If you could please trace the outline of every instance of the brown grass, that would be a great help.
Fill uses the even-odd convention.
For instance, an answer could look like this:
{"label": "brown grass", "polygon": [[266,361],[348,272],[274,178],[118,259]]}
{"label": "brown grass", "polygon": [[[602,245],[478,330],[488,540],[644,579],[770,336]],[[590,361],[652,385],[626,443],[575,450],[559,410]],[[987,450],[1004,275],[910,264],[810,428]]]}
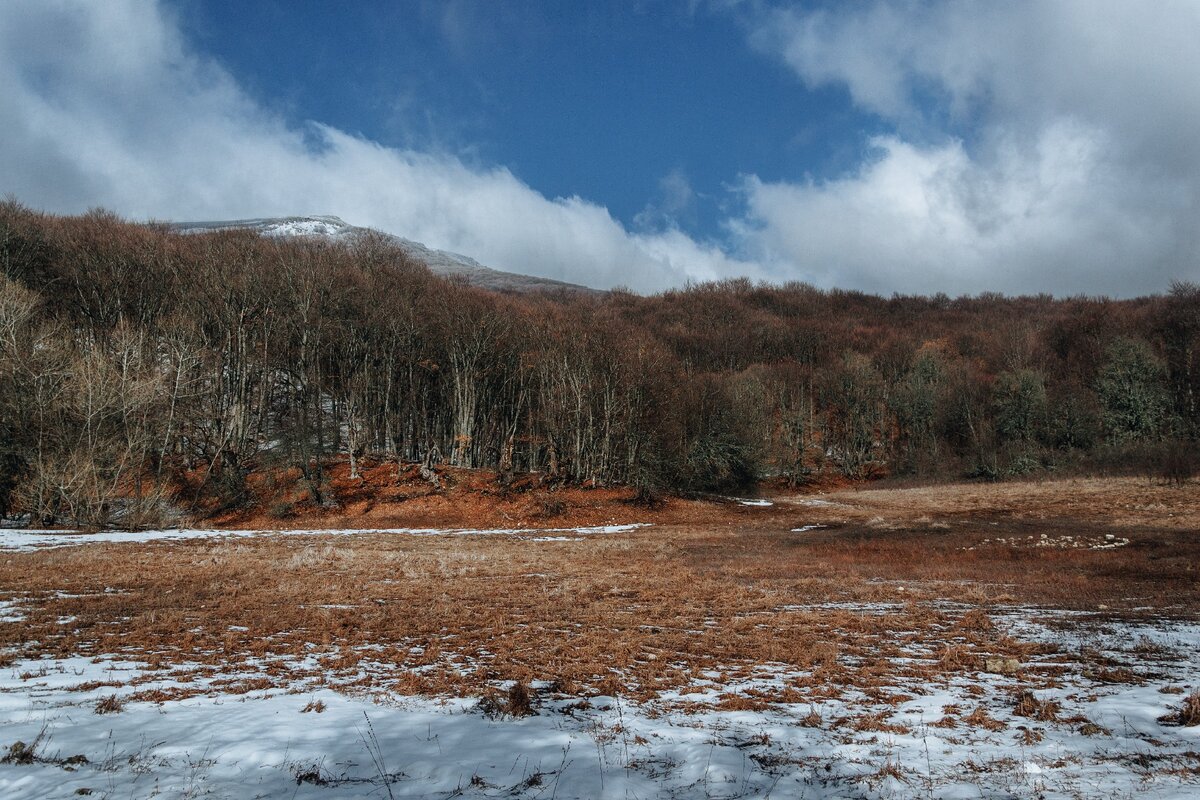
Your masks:
{"label": "brown grass", "polygon": [[[781,497],[772,509],[674,500],[657,512],[645,512],[596,490],[577,490],[554,525],[650,519],[657,525],[630,533],[548,543],[517,537],[301,536],[82,547],[0,555],[0,599],[22,597],[27,619],[0,625],[0,652],[26,657],[121,653],[166,669],[187,661],[218,672],[257,662],[257,678],[215,684],[220,691],[247,692],[306,678],[348,691],[479,695],[503,681],[554,681],[562,691],[645,697],[688,685],[704,670],[720,671],[727,680],[750,677],[767,662],[800,674],[779,693],[722,702],[805,702],[855,687],[894,686],[897,678],[934,682],[1001,658],[1025,664],[1043,651],[1002,635],[993,620],[995,605],[1021,603],[1125,614],[1147,607],[1190,615],[1199,608],[1194,566],[1200,556],[1195,497],[1169,487],[1124,479],[854,492],[823,496],[834,505],[805,506]],[[447,522],[424,516],[456,495],[438,496],[413,517],[346,516],[351,524],[524,526],[544,507],[532,489],[511,499],[491,498],[483,523],[471,508],[485,502],[472,494]],[[1133,543],[1117,550],[1037,550],[977,545],[985,538],[1049,529],[1067,535],[1108,531],[1100,501],[1111,504],[1113,521]],[[315,653],[322,662],[307,674],[291,669],[297,659]],[[530,517],[501,517],[527,501]],[[790,530],[809,523],[828,526],[801,534]]]}
{"label": "brown grass", "polygon": [[1057,721],[1062,705],[1057,701],[1040,699],[1031,691],[1027,689],[1017,693],[1013,710],[1014,715],[1031,718],[1038,721],[1051,722]]}
{"label": "brown grass", "polygon": [[120,698],[115,695],[110,695],[98,701],[94,709],[95,713],[102,714],[118,713],[122,711],[124,707],[124,703]]}
{"label": "brown grass", "polygon": [[974,727],[983,728],[993,732],[997,732],[1006,729],[1004,723],[991,717],[981,705],[975,709],[972,713],[963,718],[964,722]]}
{"label": "brown grass", "polygon": [[966,483],[899,489],[881,488],[839,492],[822,496],[823,500],[837,503],[840,517],[846,520],[871,521],[878,517],[881,526],[915,522],[931,528],[937,525],[976,521],[1020,520],[1046,522],[1065,520],[1077,523],[1092,523],[1113,530],[1138,528],[1195,530],[1200,514],[1200,493],[1190,486],[1167,486],[1156,480],[1141,478],[1078,478],[1065,480],[1023,481],[996,484]]}
{"label": "brown grass", "polygon": [[252,502],[248,508],[213,515],[211,522],[219,527],[238,528],[484,527],[489,528],[608,525],[639,521],[711,521],[715,519],[736,519],[744,509],[731,504],[666,498],[652,508],[635,502],[637,494],[630,488],[562,486],[546,482],[541,474],[525,475],[502,487],[495,472],[437,466],[441,489],[434,489],[420,474],[420,464],[407,464],[398,472],[395,463],[377,463],[366,459],[360,467],[360,478],[351,478],[345,460],[328,465],[328,493],[332,502],[322,506],[309,499],[307,489],[298,469],[253,473],[247,478]]}
{"label": "brown grass", "polygon": [[528,685],[521,681],[514,681],[506,692],[491,692],[483,697],[480,706],[483,712],[489,716],[500,717],[506,716],[519,718],[536,715],[536,692]]}
{"label": "brown grass", "polygon": [[1200,725],[1200,690],[1186,697],[1178,709],[1159,720],[1169,724],[1192,727]]}

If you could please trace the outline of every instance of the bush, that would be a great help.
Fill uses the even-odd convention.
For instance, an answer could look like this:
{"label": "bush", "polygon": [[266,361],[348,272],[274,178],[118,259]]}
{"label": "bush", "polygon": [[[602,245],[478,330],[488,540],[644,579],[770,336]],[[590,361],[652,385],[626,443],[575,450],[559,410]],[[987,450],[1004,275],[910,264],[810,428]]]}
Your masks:
{"label": "bush", "polygon": [[1195,449],[1195,445],[1183,442],[1172,442],[1166,449],[1161,464],[1161,476],[1167,483],[1177,486],[1183,485],[1200,473],[1200,456]]}
{"label": "bush", "polygon": [[684,485],[688,489],[703,491],[734,491],[751,486],[758,480],[758,462],[753,448],[733,435],[710,434],[702,436],[695,441],[686,459]]}
{"label": "bush", "polygon": [[1102,418],[1110,439],[1115,442],[1153,439],[1167,427],[1169,400],[1166,384],[1166,368],[1144,341],[1120,337],[1108,348],[1106,362],[1099,374],[1096,387],[1101,405]]}

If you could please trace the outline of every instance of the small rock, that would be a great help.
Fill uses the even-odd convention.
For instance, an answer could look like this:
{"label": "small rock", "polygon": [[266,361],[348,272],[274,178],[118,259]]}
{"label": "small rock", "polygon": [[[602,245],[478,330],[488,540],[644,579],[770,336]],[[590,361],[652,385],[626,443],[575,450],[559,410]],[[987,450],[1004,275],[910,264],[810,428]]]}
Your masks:
{"label": "small rock", "polygon": [[1020,668],[1020,663],[1018,659],[1009,657],[991,657],[985,659],[985,671],[1003,675],[1012,675],[1017,673]]}

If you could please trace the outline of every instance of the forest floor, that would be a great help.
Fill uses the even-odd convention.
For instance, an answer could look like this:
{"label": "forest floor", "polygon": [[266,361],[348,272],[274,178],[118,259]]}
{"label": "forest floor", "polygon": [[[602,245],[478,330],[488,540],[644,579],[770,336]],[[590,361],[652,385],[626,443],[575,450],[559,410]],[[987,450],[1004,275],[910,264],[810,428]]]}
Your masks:
{"label": "forest floor", "polygon": [[435,496],[411,481],[393,487],[403,500],[338,495],[341,507],[226,518],[215,528],[92,534],[0,529],[0,796],[325,797],[1191,797],[1200,785],[1200,488],[1125,478],[826,491],[637,506],[618,490],[529,488],[500,495],[464,473],[450,491]]}

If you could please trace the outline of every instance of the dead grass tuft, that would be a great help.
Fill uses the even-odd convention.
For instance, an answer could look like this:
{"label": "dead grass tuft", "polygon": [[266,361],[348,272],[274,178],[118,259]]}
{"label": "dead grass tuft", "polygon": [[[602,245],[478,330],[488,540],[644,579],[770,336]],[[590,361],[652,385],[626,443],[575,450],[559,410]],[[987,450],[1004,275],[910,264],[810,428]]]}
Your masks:
{"label": "dead grass tuft", "polygon": [[35,763],[38,759],[37,751],[41,736],[31,744],[27,744],[22,741],[17,741],[12,744],[3,758],[0,758],[0,764],[21,765],[29,765]]}
{"label": "dead grass tuft", "polygon": [[124,701],[115,695],[110,695],[98,701],[94,709],[96,714],[120,713],[124,708]]}
{"label": "dead grass tuft", "polygon": [[854,720],[852,726],[854,730],[862,732],[880,732],[900,734],[907,734],[912,731],[908,726],[888,721],[888,716],[886,712],[878,712],[871,714],[864,715]]}
{"label": "dead grass tuft", "polygon": [[534,707],[535,694],[534,690],[522,681],[515,681],[508,691],[506,713],[514,717],[524,717],[533,715],[537,713]]}
{"label": "dead grass tuft", "polygon": [[991,633],[995,631],[995,625],[987,612],[979,608],[974,608],[964,614],[960,619],[957,626],[960,630],[977,633]]}
{"label": "dead grass tuft", "polygon": [[1002,731],[1007,727],[1004,723],[990,716],[983,706],[979,706],[970,714],[963,718],[963,722],[973,726],[982,728],[994,732]]}
{"label": "dead grass tuft", "polygon": [[1058,716],[1061,709],[1061,702],[1054,700],[1040,700],[1031,690],[1025,689],[1016,693],[1013,714],[1045,722],[1054,722],[1058,720]]}
{"label": "dead grass tuft", "polygon": [[122,686],[120,682],[108,680],[109,681],[90,681],[82,683],[72,687],[72,691],[83,692],[89,692],[99,688],[107,687],[116,688]]}
{"label": "dead grass tuft", "polygon": [[511,717],[518,718],[536,715],[537,711],[535,707],[536,693],[532,688],[522,681],[514,681],[506,692],[492,692],[484,696],[479,703],[479,708],[488,717]]}
{"label": "dead grass tuft", "polygon": [[940,670],[953,672],[973,670],[977,670],[980,665],[980,659],[969,648],[959,645],[948,644],[943,646],[937,657],[937,665]]}
{"label": "dead grass tuft", "polygon": [[907,783],[906,777],[901,767],[896,763],[889,759],[885,764],[873,773],[873,777],[878,780],[890,778],[902,783]]}
{"label": "dead grass tuft", "polygon": [[1018,742],[1025,746],[1033,746],[1044,740],[1044,733],[1037,729],[1022,726],[1019,730],[1015,737]]}
{"label": "dead grass tuft", "polygon": [[1102,667],[1085,672],[1087,678],[1095,682],[1109,684],[1142,685],[1147,681],[1129,668],[1121,666],[1122,667]]}
{"label": "dead grass tuft", "polygon": [[733,693],[728,693],[721,696],[717,704],[717,708],[724,711],[761,711],[770,708],[771,704],[764,699]]}
{"label": "dead grass tuft", "polygon": [[1200,726],[1200,691],[1196,691],[1185,698],[1179,708],[1159,719],[1161,723],[1189,727]]}

